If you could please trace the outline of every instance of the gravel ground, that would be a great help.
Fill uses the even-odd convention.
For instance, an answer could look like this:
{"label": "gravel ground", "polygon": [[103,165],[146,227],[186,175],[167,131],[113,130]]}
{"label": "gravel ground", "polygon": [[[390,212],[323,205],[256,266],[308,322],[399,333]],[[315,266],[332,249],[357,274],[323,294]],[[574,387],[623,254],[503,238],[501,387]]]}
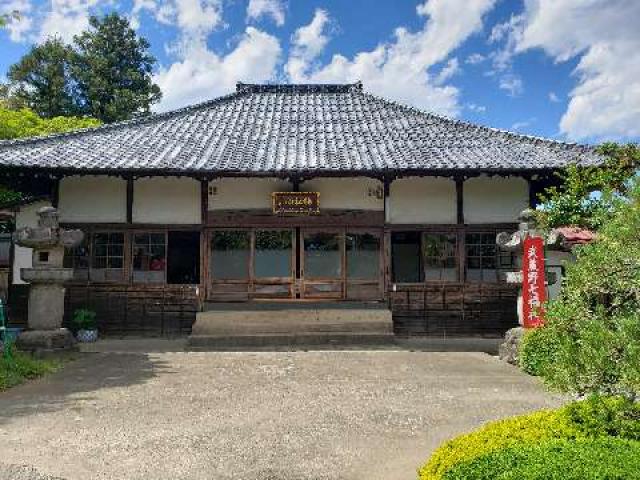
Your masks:
{"label": "gravel ground", "polygon": [[208,353],[88,353],[55,374],[0,394],[0,462],[0,479],[33,480],[143,479],[342,480],[415,480],[417,468],[441,441],[493,419],[559,404],[561,400],[545,393],[536,380],[486,354],[391,351]]}

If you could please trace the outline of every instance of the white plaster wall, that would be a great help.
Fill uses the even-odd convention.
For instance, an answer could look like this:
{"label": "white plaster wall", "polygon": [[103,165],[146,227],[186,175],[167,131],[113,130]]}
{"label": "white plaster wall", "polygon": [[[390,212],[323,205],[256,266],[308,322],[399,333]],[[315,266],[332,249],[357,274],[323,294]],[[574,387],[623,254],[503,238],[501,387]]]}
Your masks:
{"label": "white plaster wall", "polygon": [[500,223],[517,222],[517,218],[521,211],[528,207],[529,199],[528,183],[525,179],[514,177],[496,177],[480,176],[465,181],[463,189],[464,207],[464,219],[466,224]]}
{"label": "white plaster wall", "polygon": [[[27,227],[36,227],[38,218],[37,212],[40,208],[52,205],[47,201],[42,201],[27,205],[21,206],[16,213],[15,222],[16,220],[16,229]],[[21,280],[20,273],[21,268],[32,268],[32,249],[21,247],[16,245],[14,251],[13,274],[13,284],[23,284],[28,283]]]}
{"label": "white plaster wall", "polygon": [[[208,206],[210,210],[235,210],[258,209],[272,209],[272,200],[271,193],[278,191],[292,191],[292,185],[288,182],[283,180],[272,178],[222,178],[210,182]],[[211,194],[213,189],[216,194]]]}
{"label": "white plaster wall", "polygon": [[384,210],[383,185],[379,180],[364,177],[360,178],[328,178],[316,178],[303,182],[300,187],[301,191],[320,192],[320,209],[336,209],[359,210]]}
{"label": "white plaster wall", "polygon": [[391,183],[388,203],[387,222],[394,224],[427,223],[432,224],[455,224],[457,220],[457,206],[455,181],[447,178],[433,177],[409,177],[395,180]]}
{"label": "white plaster wall", "polygon": [[172,178],[151,177],[138,179],[134,183],[134,187],[132,211],[132,219],[134,223],[169,224],[201,224],[201,200],[200,181],[188,178]]}
{"label": "white plaster wall", "polygon": [[84,222],[97,223],[117,223],[126,222],[126,181],[120,178],[105,176],[73,176],[64,178],[60,181],[59,192],[59,201],[58,206],[61,222],[67,222],[80,223]]}

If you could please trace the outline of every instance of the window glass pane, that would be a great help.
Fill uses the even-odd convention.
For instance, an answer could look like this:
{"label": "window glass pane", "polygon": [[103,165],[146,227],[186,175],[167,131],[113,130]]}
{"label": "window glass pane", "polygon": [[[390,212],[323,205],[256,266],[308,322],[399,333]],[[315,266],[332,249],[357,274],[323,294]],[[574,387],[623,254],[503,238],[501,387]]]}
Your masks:
{"label": "window glass pane", "polygon": [[102,232],[93,234],[92,259],[90,277],[92,281],[122,281],[124,257],[124,233],[120,232]]}
{"label": "window glass pane", "polygon": [[351,279],[377,279],[379,275],[380,239],[376,236],[368,233],[348,233],[346,237],[346,247],[347,277]]}
{"label": "window glass pane", "polygon": [[341,265],[340,236],[336,233],[317,233],[313,234],[305,234],[304,239],[304,260],[305,276],[309,278],[336,278],[340,277],[342,272]]}
{"label": "window glass pane", "polygon": [[393,232],[391,236],[392,266],[392,271],[393,281],[399,283],[414,283],[423,281],[423,273],[421,255],[421,234],[418,232]]}
{"label": "window glass pane", "polygon": [[487,233],[469,234],[466,235],[466,248],[467,260],[466,278],[468,281],[497,282],[499,279],[499,270],[509,270],[513,268],[513,256],[508,252],[504,252],[499,250],[495,242],[496,236],[495,232],[485,232]]}
{"label": "window glass pane", "polygon": [[88,243],[89,245],[88,236],[86,233],[81,243],[81,244],[76,247],[69,249],[65,249],[63,264],[63,268],[71,268],[74,270],[73,279],[77,281],[86,281],[89,277],[89,269],[90,261]]}
{"label": "window glass pane", "polygon": [[457,240],[455,234],[441,234],[425,233],[423,236],[423,250],[425,266],[425,280],[455,281],[457,278]]}
{"label": "window glass pane", "polygon": [[291,263],[292,251],[292,231],[257,230],[255,234],[255,243],[254,272],[255,276],[259,278],[282,277],[291,277],[292,273]]}
{"label": "window glass pane", "polygon": [[248,267],[250,255],[250,232],[246,231],[217,231],[213,233],[211,244],[211,267],[212,277],[216,279],[224,279],[239,280],[248,278]]}
{"label": "window glass pane", "polygon": [[132,280],[136,283],[153,283],[155,284],[164,283],[165,279],[166,264],[165,245],[165,233],[138,233],[134,235],[134,242],[132,248],[133,262]]}

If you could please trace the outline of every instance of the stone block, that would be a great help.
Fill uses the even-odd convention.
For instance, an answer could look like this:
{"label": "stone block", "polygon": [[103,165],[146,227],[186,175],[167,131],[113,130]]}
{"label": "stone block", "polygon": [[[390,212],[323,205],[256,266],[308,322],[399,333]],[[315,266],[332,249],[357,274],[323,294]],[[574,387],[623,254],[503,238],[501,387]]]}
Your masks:
{"label": "stone block", "polygon": [[74,348],[75,344],[75,340],[69,330],[65,328],[59,328],[54,330],[33,330],[22,332],[19,336],[16,342],[16,346],[21,350],[33,352],[50,351],[65,350]]}
{"label": "stone block", "polygon": [[31,330],[52,330],[61,329],[64,313],[64,307],[65,289],[62,285],[41,283],[30,285],[28,305],[28,325]]}
{"label": "stone block", "polygon": [[499,358],[504,361],[513,365],[517,365],[519,356],[519,351],[522,339],[526,330],[522,327],[517,327],[511,329],[506,332],[504,342],[499,347]]}

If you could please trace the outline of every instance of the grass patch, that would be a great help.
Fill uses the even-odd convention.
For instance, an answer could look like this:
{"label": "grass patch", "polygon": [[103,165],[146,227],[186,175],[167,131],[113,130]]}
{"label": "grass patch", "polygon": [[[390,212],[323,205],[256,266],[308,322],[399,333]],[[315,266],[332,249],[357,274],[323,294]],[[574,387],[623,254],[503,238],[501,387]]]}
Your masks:
{"label": "grass patch", "polygon": [[61,361],[52,360],[38,359],[29,354],[15,350],[12,346],[11,349],[11,355],[7,357],[0,353],[0,391],[4,390],[24,382],[29,379],[37,378],[45,374],[53,372],[59,369],[61,365]]}

